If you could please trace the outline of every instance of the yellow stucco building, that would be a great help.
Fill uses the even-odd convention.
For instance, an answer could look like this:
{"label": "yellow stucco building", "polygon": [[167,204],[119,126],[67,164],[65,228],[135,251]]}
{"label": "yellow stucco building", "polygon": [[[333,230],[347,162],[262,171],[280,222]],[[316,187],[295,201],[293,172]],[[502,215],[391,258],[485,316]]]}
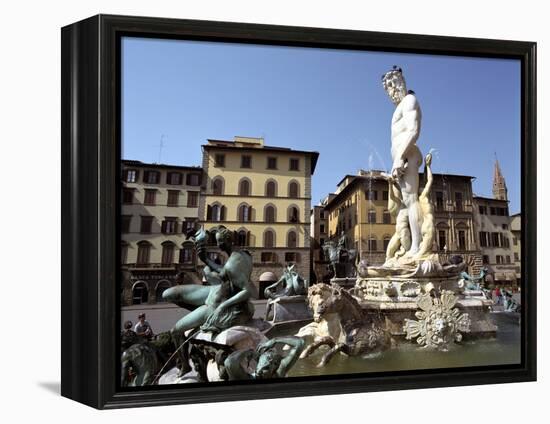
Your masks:
{"label": "yellow stucco building", "polygon": [[135,160],[122,160],[121,225],[121,264],[123,272],[123,280],[122,301],[124,306],[153,304],[163,302],[162,291],[176,284],[202,281],[195,273],[195,252],[184,244],[187,234],[193,233],[197,225],[199,200],[203,176],[202,168],[195,166],[181,166],[149,163],[145,163]]}
{"label": "yellow stucco building", "polygon": [[[209,140],[203,147],[203,169],[206,176],[199,204],[199,221],[208,229],[221,224],[234,231],[235,244],[250,251],[253,255],[254,267],[252,280],[261,295],[260,276],[269,271],[280,277],[284,265],[295,264],[302,276],[309,280],[310,264],[310,230],[311,176],[314,172],[318,156],[318,152],[299,151],[281,147],[265,146],[263,138],[235,137],[233,141]],[[213,246],[209,252],[212,257],[224,261]]]}

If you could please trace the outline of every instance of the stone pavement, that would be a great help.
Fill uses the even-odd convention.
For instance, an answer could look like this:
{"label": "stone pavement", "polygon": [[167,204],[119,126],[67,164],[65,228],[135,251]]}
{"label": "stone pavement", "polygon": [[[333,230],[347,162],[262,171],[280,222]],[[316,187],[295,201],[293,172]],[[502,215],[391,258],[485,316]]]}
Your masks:
{"label": "stone pavement", "polygon": [[[146,319],[150,324],[155,334],[170,330],[175,323],[182,317],[186,315],[189,311],[172,304],[164,303],[159,303],[152,305],[134,305],[121,308],[121,327],[126,320],[130,320],[135,325],[138,320],[137,316],[142,312],[146,313]],[[253,300],[255,311],[254,318],[265,318],[267,300]]]}

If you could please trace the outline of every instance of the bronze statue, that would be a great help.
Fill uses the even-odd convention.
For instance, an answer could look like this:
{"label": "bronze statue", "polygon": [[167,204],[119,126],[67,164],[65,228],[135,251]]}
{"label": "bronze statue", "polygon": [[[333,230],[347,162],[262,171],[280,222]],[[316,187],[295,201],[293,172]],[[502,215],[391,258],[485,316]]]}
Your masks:
{"label": "bronze statue", "polygon": [[295,264],[287,266],[283,273],[282,277],[275,283],[267,287],[264,291],[265,298],[274,299],[284,296],[304,295],[307,291],[307,281],[305,280],[294,270]]}
{"label": "bronze statue", "polygon": [[489,270],[485,267],[483,267],[480,272],[478,276],[471,275],[465,271],[460,273],[460,278],[459,285],[466,286],[466,289],[471,290],[480,290],[485,288],[485,280]]}
{"label": "bronze statue", "polygon": [[[255,350],[250,349],[231,353],[224,362],[224,370],[227,374],[229,380],[280,378],[285,377],[288,372],[297,361],[304,347],[304,342],[301,338],[293,336],[286,337],[276,337],[260,344]],[[291,348],[285,351],[281,350],[286,345]]]}
{"label": "bronze statue", "polygon": [[187,347],[180,348],[186,340],[185,331],[198,328],[204,331],[218,333],[235,325],[244,324],[252,318],[255,309],[249,300],[253,293],[253,288],[250,278],[252,270],[252,256],[247,250],[233,251],[232,232],[221,224],[210,231],[215,234],[218,247],[229,256],[225,265],[221,265],[208,258],[206,252],[206,242],[211,233],[201,228],[195,235],[195,243],[198,257],[206,266],[203,271],[208,282],[213,285],[206,286],[194,284],[176,286],[166,290],[163,294],[164,299],[192,311],[179,320],[171,330],[172,336],[179,353],[182,365],[178,376],[182,376],[191,370],[189,363]]}
{"label": "bronze statue", "polygon": [[357,249],[347,249],[347,238],[344,232],[342,232],[337,244],[335,245],[334,241],[328,241],[324,243],[322,247],[325,257],[328,257],[333,275],[333,278],[354,277],[356,276],[356,271],[355,264],[357,257]]}
{"label": "bronze statue", "polygon": [[121,387],[134,386],[143,386],[153,384],[157,375],[172,355],[174,348],[170,334],[166,332],[157,335],[153,340],[149,341],[141,338],[142,342],[135,343],[124,350],[121,356]]}

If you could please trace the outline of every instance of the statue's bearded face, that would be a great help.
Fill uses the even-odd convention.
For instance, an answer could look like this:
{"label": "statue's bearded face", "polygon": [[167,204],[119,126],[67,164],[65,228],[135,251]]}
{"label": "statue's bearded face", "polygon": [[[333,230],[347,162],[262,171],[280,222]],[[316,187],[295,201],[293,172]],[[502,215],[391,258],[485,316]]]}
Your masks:
{"label": "statue's bearded face", "polygon": [[390,71],[383,76],[383,85],[388,95],[394,104],[399,104],[406,94],[406,86],[404,78],[401,71],[397,70],[392,70],[394,71]]}

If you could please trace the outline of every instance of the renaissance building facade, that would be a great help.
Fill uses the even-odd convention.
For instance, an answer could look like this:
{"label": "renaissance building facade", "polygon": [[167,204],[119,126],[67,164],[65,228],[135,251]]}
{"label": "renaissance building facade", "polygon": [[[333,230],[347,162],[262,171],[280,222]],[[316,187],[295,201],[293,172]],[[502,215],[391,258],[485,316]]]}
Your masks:
{"label": "renaissance building facade", "polygon": [[487,281],[489,285],[495,285],[512,287],[517,286],[521,278],[520,249],[517,242],[521,240],[519,232],[520,223],[516,220],[512,228],[513,221],[510,216],[509,209],[508,193],[504,177],[497,159],[494,166],[493,181],[493,197],[474,196],[477,235],[482,252],[484,265],[489,271]]}
{"label": "renaissance building facade", "polygon": [[324,274],[328,274],[328,262],[323,251],[323,246],[329,235],[328,214],[325,210],[325,206],[329,199],[328,195],[319,204],[312,207],[310,217],[310,235],[311,239],[310,244],[310,254],[312,282],[322,282]]}
{"label": "renaissance building facade", "polygon": [[[370,265],[380,265],[384,263],[387,246],[395,230],[395,221],[388,209],[388,184],[381,171],[373,170],[368,171],[360,170],[357,175],[347,175],[338,183],[336,192],[330,195],[324,209],[328,217],[328,239],[335,240],[343,234],[347,236],[348,248],[357,249],[361,259],[366,259]],[[473,177],[460,175],[435,174],[431,192],[434,209],[436,232],[435,242],[437,249],[444,260],[452,255],[458,254],[463,256],[472,272],[479,272],[482,260],[474,229],[472,182]],[[420,173],[421,192],[424,184],[424,177]]]}
{"label": "renaissance building facade", "polygon": [[512,247],[514,258],[515,270],[516,274],[517,284],[520,285],[522,280],[521,273],[521,215],[522,214],[518,213],[510,216],[510,227],[512,234]]}
{"label": "renaissance building facade", "polygon": [[131,160],[122,160],[122,198],[120,227],[121,233],[121,264],[123,272],[122,297],[122,305],[149,305],[162,302],[162,292],[173,285],[186,282],[197,282],[195,270],[196,260],[194,250],[184,243],[187,235],[194,232],[197,226],[200,194],[203,177],[202,168],[193,166],[177,166],[147,163]]}
{"label": "renaissance building facade", "polygon": [[[311,177],[314,172],[318,157],[318,152],[300,151],[281,147],[267,146],[262,138],[236,137],[231,141],[209,139],[203,147],[203,168],[205,177],[199,205],[199,221],[207,230],[221,224],[233,231],[235,248],[246,249],[252,254],[254,266],[251,278],[260,298],[264,286],[281,276],[284,266],[294,264],[302,278],[310,279],[310,233]],[[215,245],[215,240],[211,240],[207,255],[221,263],[226,259]]]}

